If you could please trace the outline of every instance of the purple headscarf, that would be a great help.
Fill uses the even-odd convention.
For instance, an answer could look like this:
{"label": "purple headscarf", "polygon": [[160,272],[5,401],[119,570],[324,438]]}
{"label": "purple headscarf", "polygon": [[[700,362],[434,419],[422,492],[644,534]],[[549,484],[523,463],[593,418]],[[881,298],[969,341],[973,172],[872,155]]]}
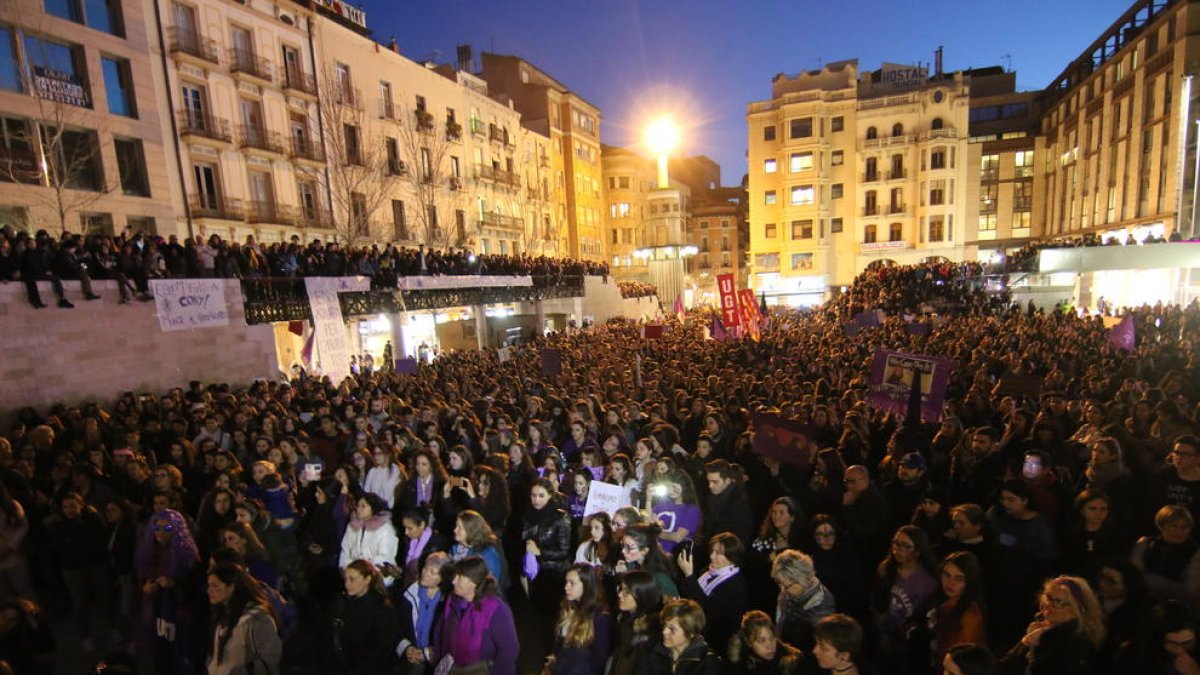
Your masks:
{"label": "purple headscarf", "polygon": [[[199,561],[198,550],[187,522],[183,515],[173,509],[166,509],[155,514],[144,529],[134,556],[134,565],[139,577],[143,579],[164,576],[177,579],[186,575]],[[154,537],[154,524],[165,520],[172,536],[165,546],[165,550],[160,549]],[[156,549],[162,551],[156,556]]]}

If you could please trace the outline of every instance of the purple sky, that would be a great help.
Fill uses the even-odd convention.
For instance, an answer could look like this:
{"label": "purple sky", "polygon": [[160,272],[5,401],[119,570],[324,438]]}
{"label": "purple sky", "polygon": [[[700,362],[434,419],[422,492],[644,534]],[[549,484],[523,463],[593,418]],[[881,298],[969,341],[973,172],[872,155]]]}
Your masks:
{"label": "purple sky", "polygon": [[883,61],[901,63],[932,62],[935,48],[945,45],[945,70],[1001,65],[1017,70],[1020,89],[1042,89],[1130,6],[1129,0],[1009,0],[1000,4],[978,0],[926,0],[915,3],[880,0],[844,0],[840,2],[739,0],[639,1],[453,0],[445,3],[416,0],[364,0],[374,38],[384,43],[394,35],[406,57],[453,62],[456,44],[471,43],[476,55],[486,50],[523,56],[601,108],[603,142],[622,145],[638,141],[645,120],[657,109],[669,109],[684,121],[683,152],[708,155],[721,164],[723,184],[737,184],[745,170],[745,109],[747,102],[768,98],[772,75],[816,68],[820,63],[858,57],[861,69],[874,69]]}

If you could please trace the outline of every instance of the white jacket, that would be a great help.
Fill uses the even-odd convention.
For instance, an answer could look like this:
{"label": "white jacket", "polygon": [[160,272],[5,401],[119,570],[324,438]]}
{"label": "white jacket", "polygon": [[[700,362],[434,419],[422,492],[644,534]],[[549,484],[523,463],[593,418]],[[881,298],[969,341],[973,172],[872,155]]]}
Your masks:
{"label": "white jacket", "polygon": [[395,565],[399,544],[398,536],[390,520],[390,512],[375,515],[365,522],[352,517],[343,539],[339,561],[339,568],[344,569],[352,562],[358,559],[366,560],[379,567],[385,564]]}
{"label": "white jacket", "polygon": [[388,467],[372,467],[367,473],[363,485],[364,491],[377,495],[385,501],[389,510],[394,508],[395,493],[397,487],[403,479],[403,473],[400,467],[393,464]]}

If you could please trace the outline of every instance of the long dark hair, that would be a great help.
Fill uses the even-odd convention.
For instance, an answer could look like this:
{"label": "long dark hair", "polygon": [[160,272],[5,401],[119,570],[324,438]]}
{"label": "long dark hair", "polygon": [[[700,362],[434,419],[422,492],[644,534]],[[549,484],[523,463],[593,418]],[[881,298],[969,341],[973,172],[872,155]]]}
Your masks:
{"label": "long dark hair", "polygon": [[564,597],[561,603],[556,633],[561,636],[568,647],[578,648],[591,646],[595,639],[595,614],[605,609],[602,578],[598,567],[582,563],[575,563],[567,569],[564,578],[572,572],[576,573],[582,585],[583,590],[579,601],[571,601]]}
{"label": "long dark hair", "polygon": [[960,570],[965,578],[964,588],[958,601],[945,616],[939,618],[939,622],[944,622],[944,627],[951,632],[956,632],[961,626],[962,617],[974,605],[982,611],[985,606],[985,595],[982,568],[977,558],[970,551],[961,551],[948,554],[939,567],[939,571],[944,571],[946,566],[952,564]]}
{"label": "long dark hair", "polygon": [[622,536],[632,538],[637,544],[639,548],[647,548],[648,550],[640,567],[652,573],[661,572],[670,575],[672,570],[667,558],[659,542],[659,536],[662,530],[660,525],[656,522],[641,524],[631,525],[624,530]]}
{"label": "long dark hair", "polygon": [[274,614],[260,586],[253,580],[242,566],[233,564],[221,564],[209,571],[208,576],[217,578],[221,583],[233,586],[232,593],[226,603],[212,607],[212,620],[214,629],[223,628],[219,637],[215,655],[217,663],[221,663],[226,645],[232,636],[233,630],[244,614],[256,607],[262,610],[278,624],[278,619]]}
{"label": "long dark hair", "polygon": [[449,578],[459,575],[465,576],[477,585],[473,601],[476,605],[487,596],[499,596],[499,586],[497,581],[490,573],[485,562],[481,556],[468,556],[453,564]]}

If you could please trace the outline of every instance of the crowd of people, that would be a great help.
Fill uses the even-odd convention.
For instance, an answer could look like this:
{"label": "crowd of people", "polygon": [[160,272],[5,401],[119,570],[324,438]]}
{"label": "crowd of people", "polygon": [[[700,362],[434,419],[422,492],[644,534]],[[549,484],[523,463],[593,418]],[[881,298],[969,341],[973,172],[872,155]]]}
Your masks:
{"label": "crowd of people", "polygon": [[[0,445],[0,655],[17,673],[49,673],[55,649],[47,618],[62,620],[91,654],[132,652],[105,658],[114,673],[136,661],[158,673],[268,672],[643,675],[699,673],[980,674],[1197,673],[1200,545],[1192,531],[1200,510],[1200,307],[1154,306],[1136,312],[1137,350],[1115,351],[1099,318],[1013,307],[973,285],[971,268],[928,266],[870,271],[838,302],[811,312],[771,311],[756,340],[705,340],[704,315],[670,324],[662,339],[643,340],[636,325],[619,321],[511,348],[503,363],[492,350],[445,353],[413,375],[367,370],[338,384],[305,375],[289,383],[191,384],[168,392],[123,394],[114,401],[22,410]],[[950,358],[953,367],[940,420],[893,415],[865,405],[871,355],[880,347]],[[769,411],[803,424],[808,451],[787,461],[756,452],[752,415]],[[889,315],[876,326],[849,334],[850,318],[879,307]],[[561,351],[562,372],[544,375],[539,352],[549,346]],[[936,309],[931,331],[909,331],[906,319]],[[622,495],[612,510],[589,510],[590,494]]]}
{"label": "crowd of people", "polygon": [[657,295],[657,289],[653,284],[637,281],[619,281],[618,284],[622,298],[637,298],[648,297]]}
{"label": "crowd of people", "polygon": [[[1094,233],[1089,233],[1081,236],[1069,237],[1054,241],[1045,241],[1027,244],[1008,256],[1006,260],[996,266],[995,272],[1012,271],[1037,271],[1035,263],[1041,250],[1052,249],[1107,246],[1136,245],[1140,243],[1130,233],[1124,240],[1114,236],[1106,238]],[[1145,245],[1180,242],[1184,237],[1176,230],[1169,236],[1148,235],[1140,242]]]}
{"label": "crowd of people", "polygon": [[65,294],[61,280],[79,280],[84,300],[100,299],[91,286],[92,279],[109,279],[117,281],[120,302],[151,300],[149,280],[156,278],[192,278],[213,277],[254,279],[361,275],[371,277],[374,288],[396,288],[399,277],[423,275],[529,275],[550,278],[585,275],[608,275],[607,263],[543,256],[470,253],[467,249],[440,251],[425,247],[413,248],[388,244],[355,247],[317,239],[306,245],[295,235],[286,243],[262,243],[249,236],[243,245],[214,235],[181,241],[173,234],[166,239],[128,230],[116,236],[64,233],[56,239],[43,230],[32,235],[8,226],[0,229],[0,282],[20,281],[25,284],[29,302],[36,308],[45,307],[36,282],[50,281],[60,308],[74,307]]}

